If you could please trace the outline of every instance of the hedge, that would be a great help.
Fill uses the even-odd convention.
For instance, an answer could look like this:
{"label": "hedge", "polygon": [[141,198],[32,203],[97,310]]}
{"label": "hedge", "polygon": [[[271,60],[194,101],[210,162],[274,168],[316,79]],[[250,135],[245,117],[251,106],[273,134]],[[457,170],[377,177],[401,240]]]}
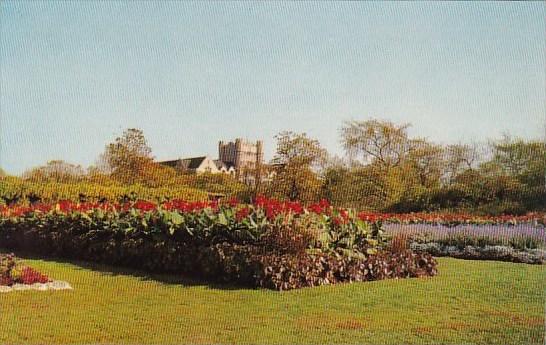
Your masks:
{"label": "hedge", "polygon": [[12,204],[47,203],[54,203],[63,200],[69,200],[75,202],[95,202],[102,201],[117,202],[121,200],[127,200],[144,199],[156,201],[160,201],[168,199],[182,199],[190,201],[207,200],[209,195],[205,191],[184,186],[173,188],[150,188],[139,185],[119,186],[109,186],[92,183],[57,183],[53,182],[43,183],[35,183],[15,177],[2,177],[0,180],[0,204],[8,205]]}

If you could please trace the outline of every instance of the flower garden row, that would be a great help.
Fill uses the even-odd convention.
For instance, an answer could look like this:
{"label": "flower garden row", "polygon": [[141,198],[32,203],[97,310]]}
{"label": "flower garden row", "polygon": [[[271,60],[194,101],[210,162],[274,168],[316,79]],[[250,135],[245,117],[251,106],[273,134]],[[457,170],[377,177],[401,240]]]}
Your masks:
{"label": "flower garden row", "polygon": [[286,202],[258,197],[253,204],[238,204],[234,199],[226,203],[171,201],[158,205],[145,201],[138,201],[121,204],[60,202],[54,205],[15,206],[2,208],[0,219],[0,243],[2,247],[27,251],[39,254],[102,262],[114,265],[130,266],[154,272],[178,272],[206,279],[281,290],[341,282],[424,276],[436,274],[436,262],[429,254],[412,252],[406,249],[391,249],[384,242],[380,221],[365,218],[352,210],[334,208],[324,201],[305,208],[298,202]]}
{"label": "flower garden row", "polygon": [[[175,210],[183,212],[194,212],[208,208],[216,210],[223,205],[234,207],[239,205],[238,200],[232,199],[223,204],[216,201],[195,201],[191,202],[180,200],[167,201],[159,204],[142,200],[134,202],[117,203],[99,202],[90,202],[76,203],[69,200],[63,200],[54,204],[45,204],[39,203],[28,206],[14,205],[10,206],[0,205],[0,216],[6,217],[13,216],[19,216],[31,212],[39,212],[46,213],[52,211],[68,212],[75,211],[85,212],[96,209],[107,211],[125,211],[132,208],[142,211],[150,211],[158,209],[169,210]],[[408,213],[404,214],[386,213],[358,212],[356,218],[368,222],[380,222],[392,224],[426,224],[451,226],[466,225],[509,225],[528,224],[545,227],[546,223],[546,213],[535,212],[522,215],[482,216],[456,213]],[[304,213],[304,207],[298,202],[281,201],[258,197],[253,205],[264,208],[268,217],[272,218],[282,212],[289,212],[293,214],[300,214]],[[325,199],[320,202],[308,206],[305,211],[318,214],[326,214],[334,210]],[[342,221],[344,216],[348,214],[348,210],[339,208],[338,213],[339,217],[334,217],[333,221]],[[241,207],[239,211],[238,217],[242,217],[251,211],[249,207]]]}

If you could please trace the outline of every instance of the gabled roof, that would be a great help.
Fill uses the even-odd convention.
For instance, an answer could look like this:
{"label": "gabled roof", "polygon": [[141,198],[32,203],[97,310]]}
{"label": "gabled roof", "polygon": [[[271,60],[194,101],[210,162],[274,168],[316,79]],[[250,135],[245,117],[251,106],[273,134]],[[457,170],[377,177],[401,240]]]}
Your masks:
{"label": "gabled roof", "polygon": [[201,157],[195,157],[173,160],[158,162],[161,164],[177,168],[194,170],[199,168],[203,162],[208,157],[204,156],[199,156]]}
{"label": "gabled roof", "polygon": [[183,159],[181,160],[182,162],[183,167],[187,169],[197,169],[203,162],[203,161],[207,159],[207,157],[206,156],[202,156],[200,157],[196,157]]}

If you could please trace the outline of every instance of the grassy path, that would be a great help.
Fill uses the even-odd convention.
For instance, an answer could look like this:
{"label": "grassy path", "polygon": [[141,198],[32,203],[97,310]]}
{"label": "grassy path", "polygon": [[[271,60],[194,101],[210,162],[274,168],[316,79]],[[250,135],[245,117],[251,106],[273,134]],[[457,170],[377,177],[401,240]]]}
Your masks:
{"label": "grassy path", "polygon": [[288,343],[429,344],[540,344],[544,342],[545,267],[501,262],[469,261],[441,258],[439,267],[440,275],[434,278],[384,281],[311,288],[281,293],[277,292],[202,285],[181,281],[174,277],[161,275],[150,277],[138,271],[116,270],[106,266],[27,259],[27,263],[56,279],[68,281],[75,288],[71,291],[21,291],[0,295],[0,343],[51,344],[99,343],[120,344],[150,343],[159,344],[202,343],[251,343],[284,344]]}

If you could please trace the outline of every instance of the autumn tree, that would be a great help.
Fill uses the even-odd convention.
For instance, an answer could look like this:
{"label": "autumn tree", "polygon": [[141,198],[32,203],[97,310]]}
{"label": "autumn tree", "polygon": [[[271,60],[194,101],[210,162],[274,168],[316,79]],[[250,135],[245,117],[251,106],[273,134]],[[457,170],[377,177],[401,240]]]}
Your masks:
{"label": "autumn tree", "polygon": [[79,181],[84,177],[85,173],[84,169],[79,165],[72,164],[61,160],[50,160],[46,165],[33,168],[23,173],[22,177],[29,180],[43,182],[54,182],[65,183]]}
{"label": "autumn tree", "polygon": [[103,170],[110,173],[112,178],[122,183],[127,184],[141,183],[153,187],[158,187],[167,184],[176,174],[172,168],[162,166],[154,162],[151,153],[151,149],[148,145],[142,130],[132,128],[126,130],[121,137],[116,138],[114,142],[107,145],[104,153],[101,157],[104,166]]}
{"label": "autumn tree", "polygon": [[412,149],[408,155],[407,164],[416,178],[420,186],[427,188],[438,186],[444,170],[445,164],[443,147],[439,145],[431,143],[423,139],[412,140]]}
{"label": "autumn tree", "polygon": [[443,176],[447,183],[450,184],[455,180],[457,176],[461,174],[467,170],[476,168],[480,158],[477,145],[475,144],[452,144],[447,146],[444,150],[445,167]]}
{"label": "autumn tree", "polygon": [[309,138],[306,134],[298,134],[288,131],[279,133],[275,138],[277,139],[277,147],[276,154],[271,163],[276,167],[276,173],[271,185],[271,190],[274,195],[292,200],[313,201],[318,197],[321,186],[321,182],[317,174],[318,170],[322,167],[327,157],[327,153],[317,140]]}
{"label": "autumn tree", "polygon": [[364,163],[372,163],[385,168],[389,168],[395,166],[399,166],[407,156],[413,147],[413,143],[408,137],[407,130],[411,124],[405,124],[397,125],[389,121],[373,120],[364,121],[349,121],[345,123],[341,130],[341,141],[348,155],[352,157],[361,157]]}

